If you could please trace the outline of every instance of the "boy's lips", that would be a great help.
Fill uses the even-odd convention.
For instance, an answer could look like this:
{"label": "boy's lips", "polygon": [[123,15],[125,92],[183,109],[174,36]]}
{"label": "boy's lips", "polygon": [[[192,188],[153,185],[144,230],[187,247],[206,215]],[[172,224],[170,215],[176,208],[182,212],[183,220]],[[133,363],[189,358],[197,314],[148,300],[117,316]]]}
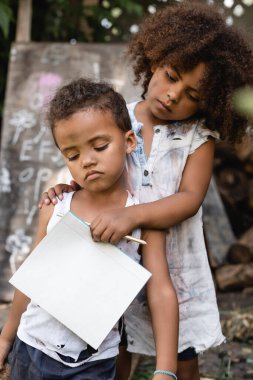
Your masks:
{"label": "boy's lips", "polygon": [[98,171],[89,171],[85,176],[85,180],[91,181],[96,179],[101,176],[102,173]]}

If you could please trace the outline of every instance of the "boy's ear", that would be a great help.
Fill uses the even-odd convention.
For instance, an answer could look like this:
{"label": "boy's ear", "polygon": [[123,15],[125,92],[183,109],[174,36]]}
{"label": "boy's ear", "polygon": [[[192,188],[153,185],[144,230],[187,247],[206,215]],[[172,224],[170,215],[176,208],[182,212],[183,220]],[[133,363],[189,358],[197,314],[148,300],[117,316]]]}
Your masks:
{"label": "boy's ear", "polygon": [[134,131],[130,130],[131,131],[126,132],[125,136],[126,146],[126,153],[129,154],[136,148],[137,144],[136,136],[135,135]]}

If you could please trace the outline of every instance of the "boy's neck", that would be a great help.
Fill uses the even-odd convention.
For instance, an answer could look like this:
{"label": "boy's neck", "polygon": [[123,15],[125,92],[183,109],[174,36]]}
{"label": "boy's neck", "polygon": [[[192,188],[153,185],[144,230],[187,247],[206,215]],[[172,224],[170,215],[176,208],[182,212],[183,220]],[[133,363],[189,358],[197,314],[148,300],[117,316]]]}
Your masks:
{"label": "boy's neck", "polygon": [[100,193],[88,192],[84,189],[80,190],[74,194],[71,204],[71,210],[78,216],[85,221],[90,222],[98,215],[103,212],[111,210],[117,208],[121,208],[125,207],[128,197],[128,193],[125,187],[111,191]]}

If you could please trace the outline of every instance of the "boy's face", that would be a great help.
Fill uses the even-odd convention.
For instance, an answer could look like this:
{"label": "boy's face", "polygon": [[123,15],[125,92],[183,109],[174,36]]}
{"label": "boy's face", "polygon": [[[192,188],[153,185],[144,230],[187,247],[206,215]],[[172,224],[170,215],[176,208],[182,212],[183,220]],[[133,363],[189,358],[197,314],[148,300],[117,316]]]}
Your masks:
{"label": "boy's face", "polygon": [[71,117],[57,122],[54,131],[56,141],[70,171],[74,180],[83,188],[90,192],[103,192],[111,190],[124,183],[124,172],[126,155],[132,152],[136,145],[135,135],[133,131],[123,132],[116,124],[110,111],[103,111],[91,109],[86,109],[72,115]]}
{"label": "boy's face", "polygon": [[171,121],[184,120],[194,115],[200,110],[202,101],[201,101],[199,89],[201,80],[202,80],[205,70],[205,64],[199,63],[193,70],[183,73],[178,72],[176,68],[169,66],[158,67],[153,70],[153,75],[150,81],[146,99],[148,107],[154,117],[161,121]]}

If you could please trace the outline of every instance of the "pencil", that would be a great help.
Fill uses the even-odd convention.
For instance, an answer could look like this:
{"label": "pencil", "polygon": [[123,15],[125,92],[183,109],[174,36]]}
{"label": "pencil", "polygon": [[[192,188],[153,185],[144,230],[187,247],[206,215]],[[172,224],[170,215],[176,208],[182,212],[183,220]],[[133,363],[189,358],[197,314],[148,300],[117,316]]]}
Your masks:
{"label": "pencil", "polygon": [[[147,244],[146,241],[142,240],[143,239],[139,239],[129,235],[127,235],[123,237],[124,239],[139,243],[140,244],[145,245]],[[65,214],[59,213],[58,212],[57,216],[61,217]],[[85,224],[89,226],[90,226],[91,223],[84,221]]]}
{"label": "pencil", "polygon": [[127,235],[123,237],[124,239],[129,240],[136,242],[140,244],[146,245],[147,243],[147,242],[141,239],[139,239],[129,235]]}

